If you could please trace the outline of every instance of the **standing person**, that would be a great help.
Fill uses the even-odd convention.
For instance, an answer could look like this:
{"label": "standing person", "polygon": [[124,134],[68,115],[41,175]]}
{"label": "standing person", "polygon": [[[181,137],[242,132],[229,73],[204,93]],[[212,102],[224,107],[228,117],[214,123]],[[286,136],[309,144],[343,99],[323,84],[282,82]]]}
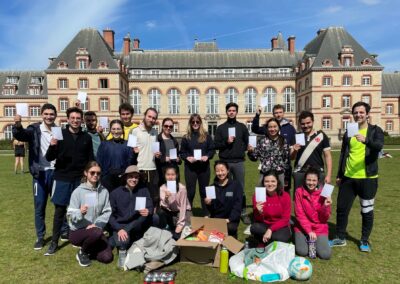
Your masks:
{"label": "standing person", "polygon": [[228,163],[221,161],[216,161],[214,167],[216,176],[213,185],[215,188],[215,192],[216,198],[214,199],[205,198],[204,201],[208,208],[211,218],[221,218],[226,219],[228,230],[228,235],[237,238],[237,231],[240,220],[241,211],[242,207],[243,189],[240,183],[236,180],[232,180],[229,175],[230,169]]}
{"label": "standing person", "polygon": [[105,138],[103,134],[103,130],[101,126],[97,126],[97,116],[95,112],[91,111],[87,111],[84,115],[84,119],[87,133],[91,136],[92,140],[94,157],[96,159],[97,156],[97,152],[101,142],[105,140]]}
{"label": "standing person", "polygon": [[132,148],[127,146],[127,142],[128,141],[124,140],[123,125],[122,121],[117,119],[110,122],[110,132],[112,139],[110,140],[102,141],[99,147],[97,154],[97,161],[102,169],[102,173],[101,180],[102,185],[110,191],[110,192],[121,185],[120,182],[119,175],[121,175],[128,166],[134,163],[134,156]]}
{"label": "standing person", "polygon": [[76,259],[81,266],[85,267],[91,265],[91,259],[95,259],[100,262],[104,263],[108,263],[112,262],[113,258],[112,250],[103,232],[111,214],[111,208],[107,189],[101,185],[100,180],[101,169],[97,162],[91,161],[86,166],[84,170],[84,176],[80,185],[72,192],[70,203],[67,212],[70,228],[69,240],[73,245],[81,247],[76,255]]}
{"label": "standing person", "polygon": [[359,131],[354,137],[348,137],[347,130],[344,136],[342,145],[337,177],[337,184],[340,186],[337,201],[337,214],[336,231],[337,237],[331,241],[331,246],[342,246],[346,245],[346,230],[348,222],[348,216],[352,206],[354,199],[358,196],[360,200],[362,221],[362,231],[359,249],[363,252],[370,252],[371,248],[369,242],[369,237],[372,231],[374,218],[374,202],[377,191],[378,183],[378,161],[379,153],[382,149],[384,144],[384,136],[383,131],[380,127],[368,123],[369,113],[371,108],[369,104],[362,102],[358,102],[353,105],[352,110],[354,121],[358,123]]}
{"label": "standing person", "polygon": [[[48,198],[51,194],[53,183],[54,168],[55,160],[47,161],[45,156],[52,137],[51,127],[55,126],[55,120],[57,116],[57,112],[54,105],[46,103],[41,108],[42,122],[29,125],[26,129],[23,128],[20,115],[18,115],[14,118],[15,124],[13,127],[13,135],[17,140],[27,142],[29,146],[29,170],[33,178],[32,183],[33,189],[35,226],[37,239],[34,245],[34,250],[39,250],[43,248],[44,244],[44,239],[46,231],[45,219],[47,202]],[[62,230],[63,233],[67,232],[68,226],[65,221]]]}
{"label": "standing person", "polygon": [[[193,209],[193,202],[196,191],[196,183],[198,183],[201,203],[202,209],[205,216],[209,215],[207,208],[204,202],[205,194],[205,187],[209,184],[210,178],[210,161],[213,157],[215,153],[213,140],[209,134],[205,131],[200,114],[192,114],[189,119],[186,133],[183,137],[181,143],[181,157],[184,161],[185,175],[185,181],[188,193],[188,198],[191,206]],[[194,157],[194,150],[201,150],[201,159],[197,161]]]}
{"label": "standing person", "polygon": [[254,150],[250,145],[249,148],[248,155],[251,160],[255,161],[259,158],[261,163],[260,176],[260,184],[262,184],[262,179],[265,173],[271,170],[274,170],[278,173],[280,182],[283,185],[285,182],[285,172],[289,169],[290,161],[290,151],[289,146],[284,137],[280,135],[281,127],[278,120],[271,118],[266,122],[267,132],[265,138],[260,141]]}
{"label": "standing person", "polygon": [[[162,128],[161,132],[157,137],[157,141],[160,142],[160,151],[161,155],[156,159],[156,166],[158,171],[159,179],[159,184],[160,186],[165,183],[165,171],[166,167],[174,166],[177,170],[179,174],[179,166],[181,163],[179,156],[179,144],[176,138],[171,135],[173,128],[174,124],[172,118],[165,118],[162,122]],[[176,149],[177,155],[177,159],[170,159],[170,149]]]}
{"label": "standing person", "polygon": [[[83,117],[83,111],[76,107],[72,107],[67,110],[68,125],[62,130],[63,140],[59,141],[53,137],[50,142],[45,158],[49,161],[56,159],[54,175],[53,193],[51,199],[55,206],[53,225],[53,231],[52,240],[45,256],[53,255],[58,248],[58,242],[60,235],[63,222],[65,220],[67,207],[73,190],[79,186],[81,177],[85,167],[88,162],[94,159],[92,141],[90,135],[82,131],[81,125]],[[66,237],[68,236],[62,236],[62,240]]]}
{"label": "standing person", "polygon": [[264,175],[263,182],[266,192],[266,202],[256,202],[255,193],[253,196],[253,213],[255,222],[251,225],[250,230],[251,233],[260,244],[266,243],[267,244],[274,241],[289,242],[291,235],[290,224],[289,224],[291,212],[291,201],[290,196],[287,192],[283,190],[279,180],[278,174],[273,170],[268,172]]}
{"label": "standing person", "polygon": [[[227,121],[217,127],[215,138],[215,148],[219,150],[219,158],[223,161],[227,162],[234,179],[238,181],[244,190],[245,180],[245,169],[244,165],[245,157],[245,153],[248,148],[249,138],[249,133],[247,127],[242,123],[238,122],[236,118],[238,113],[238,104],[231,102],[226,105]],[[244,194],[243,198],[242,211],[242,219],[245,224],[249,224],[252,222],[246,212],[246,199]],[[235,136],[229,135],[229,129],[235,129]]]}
{"label": "standing person", "polygon": [[309,254],[307,241],[311,241],[315,242],[316,248],[316,254],[322,259],[329,259],[331,255],[331,249],[329,245],[328,235],[329,233],[328,221],[331,214],[331,206],[332,202],[331,197],[321,197],[322,188],[319,185],[319,171],[310,167],[305,174],[305,178],[304,185],[296,190],[294,203],[296,220],[294,229],[295,233],[295,240],[296,254],[302,256],[308,256]]}
{"label": "standing person", "polygon": [[[118,266],[123,267],[126,257],[127,251],[133,242],[143,237],[146,230],[150,227],[152,218],[152,213],[154,210],[152,201],[148,190],[140,181],[140,177],[139,170],[137,166],[132,165],[127,168],[122,176],[124,184],[113,191],[110,195],[110,201],[112,212],[109,221],[113,232],[111,242],[119,249],[119,255]],[[136,201],[137,197],[145,197],[145,208],[140,210],[136,210]]]}
{"label": "standing person", "polygon": [[299,124],[305,136],[305,147],[298,144],[293,145],[292,159],[295,159],[293,175],[294,177],[294,191],[304,183],[304,175],[308,168],[312,167],[320,171],[320,181],[329,184],[331,183],[332,167],[332,160],[330,143],[328,138],[323,131],[314,131],[314,115],[308,111],[302,111],[299,116]]}
{"label": "standing person", "polygon": [[[129,136],[128,136],[131,131],[137,127],[139,126],[131,121],[134,113],[134,108],[128,103],[122,103],[119,107],[120,120],[123,122],[124,138],[126,140],[128,140]],[[112,138],[111,132],[107,137],[107,140],[111,140]]]}
{"label": "standing person", "polygon": [[140,125],[131,131],[131,135],[132,134],[137,137],[137,147],[134,148],[134,152],[139,155],[137,155],[137,165],[145,183],[150,192],[154,207],[157,208],[159,203],[159,177],[158,172],[156,166],[155,159],[160,157],[162,153],[158,152],[153,153],[152,144],[157,141],[157,131],[153,128],[157,121],[158,113],[156,109],[152,108],[148,108],[144,114],[144,118]]}
{"label": "standing person", "polygon": [[25,148],[25,142],[20,141],[16,139],[13,140],[13,145],[15,160],[15,167],[14,165],[15,174],[17,174],[18,166],[20,166],[21,172],[22,175],[24,172],[24,166]]}

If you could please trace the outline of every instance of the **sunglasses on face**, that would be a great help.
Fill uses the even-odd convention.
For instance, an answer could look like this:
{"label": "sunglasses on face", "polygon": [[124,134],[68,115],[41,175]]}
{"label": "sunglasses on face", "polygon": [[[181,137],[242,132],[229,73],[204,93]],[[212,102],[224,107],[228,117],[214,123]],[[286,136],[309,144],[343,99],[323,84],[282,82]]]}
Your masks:
{"label": "sunglasses on face", "polygon": [[173,129],[173,125],[165,125],[162,127],[169,129]]}
{"label": "sunglasses on face", "polygon": [[92,176],[96,176],[94,175],[100,176],[101,174],[101,172],[95,171],[89,171],[89,174]]}
{"label": "sunglasses on face", "polygon": [[201,122],[196,120],[192,121],[191,122],[192,125],[197,125],[195,124],[200,125],[201,123]]}

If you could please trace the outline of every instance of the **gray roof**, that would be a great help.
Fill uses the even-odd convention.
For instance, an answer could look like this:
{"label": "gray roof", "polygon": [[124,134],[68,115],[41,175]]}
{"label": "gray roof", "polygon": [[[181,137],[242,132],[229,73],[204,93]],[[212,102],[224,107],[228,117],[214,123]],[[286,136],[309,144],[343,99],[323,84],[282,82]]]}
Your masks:
{"label": "gray roof", "polygon": [[218,47],[216,42],[215,41],[211,42],[200,42],[196,41],[195,43],[194,50],[195,51],[205,52],[218,51]]}
{"label": "gray roof", "polygon": [[400,97],[400,73],[383,73],[382,76],[382,97]]}
{"label": "gray roof", "polygon": [[[47,85],[46,74],[42,71],[0,71],[0,98],[20,97],[39,98],[47,97],[48,92],[47,91]],[[18,77],[17,90],[16,95],[3,95],[2,92],[4,86],[7,82],[7,78],[12,76]],[[42,93],[39,95],[29,95],[29,86],[31,83],[31,77],[43,77],[42,86]]]}
{"label": "gray roof", "polygon": [[354,66],[361,67],[361,63],[363,59],[369,58],[372,62],[372,66],[381,67],[381,65],[342,27],[330,27],[320,31],[318,35],[306,45],[304,49],[305,53],[305,57],[315,57],[313,67],[322,67],[322,62],[326,59],[331,59],[334,67],[342,67],[339,64],[339,55],[344,45],[351,46],[354,52]]}
{"label": "gray roof", "polygon": [[[57,65],[62,61],[67,62],[69,70],[76,70],[76,53],[78,50],[78,48],[86,48],[89,54],[91,60],[89,69],[85,69],[85,71],[90,70],[94,70],[98,71],[98,65],[100,61],[104,61],[108,65],[108,69],[119,69],[116,62],[113,58],[113,52],[100,34],[96,29],[86,28],[88,29],[83,29],[77,34],[60,54],[50,65],[46,71],[50,71],[57,70]],[[65,72],[65,68],[63,71]]]}

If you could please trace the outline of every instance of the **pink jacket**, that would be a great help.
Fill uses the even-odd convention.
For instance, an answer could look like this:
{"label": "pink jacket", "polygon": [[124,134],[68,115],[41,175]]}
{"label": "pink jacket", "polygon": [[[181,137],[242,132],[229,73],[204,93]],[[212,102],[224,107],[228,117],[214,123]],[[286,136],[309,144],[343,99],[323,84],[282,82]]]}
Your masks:
{"label": "pink jacket", "polygon": [[166,191],[169,191],[165,183],[160,188],[160,206],[170,211],[175,212],[179,212],[179,216],[177,222],[177,226],[185,226],[186,218],[187,218],[186,213],[191,210],[191,207],[187,197],[187,191],[185,186],[179,183],[179,190],[176,194],[172,194],[167,200],[166,197]]}
{"label": "pink jacket", "polygon": [[295,210],[296,220],[294,228],[294,232],[302,232],[306,234],[313,232],[319,235],[328,235],[329,231],[327,222],[329,219],[331,212],[331,206],[325,206],[324,204],[325,198],[320,196],[322,189],[316,190],[310,193],[308,190],[303,187],[299,187],[296,191],[295,196]]}

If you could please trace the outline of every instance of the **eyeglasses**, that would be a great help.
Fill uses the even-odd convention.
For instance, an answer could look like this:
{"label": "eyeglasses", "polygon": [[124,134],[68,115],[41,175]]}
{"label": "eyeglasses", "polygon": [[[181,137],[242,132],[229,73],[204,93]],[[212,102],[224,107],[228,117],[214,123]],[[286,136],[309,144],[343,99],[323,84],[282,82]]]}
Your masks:
{"label": "eyeglasses", "polygon": [[194,120],[190,122],[192,123],[190,124],[194,125],[196,124],[200,125],[202,123],[200,121]]}
{"label": "eyeglasses", "polygon": [[100,176],[101,174],[101,172],[95,171],[89,171],[89,174],[93,176],[95,175]]}
{"label": "eyeglasses", "polygon": [[163,127],[165,128],[172,129],[173,129],[173,125],[164,125]]}

